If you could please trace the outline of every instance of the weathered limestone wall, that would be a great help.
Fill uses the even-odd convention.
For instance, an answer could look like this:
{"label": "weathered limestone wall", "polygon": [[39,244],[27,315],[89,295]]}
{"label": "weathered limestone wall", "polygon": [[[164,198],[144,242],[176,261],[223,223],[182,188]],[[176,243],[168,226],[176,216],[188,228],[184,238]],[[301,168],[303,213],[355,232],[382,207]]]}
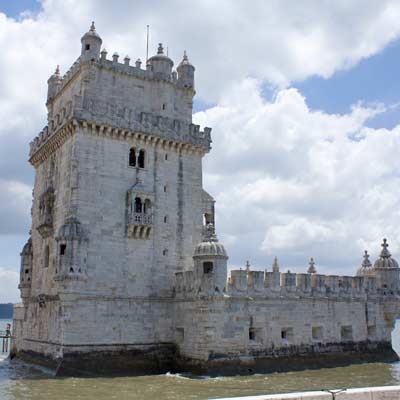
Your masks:
{"label": "weathered limestone wall", "polygon": [[[79,181],[79,193],[77,199],[77,215],[88,236],[88,277],[86,290],[92,293],[117,296],[160,296],[171,295],[175,271],[193,265],[192,250],[201,237],[202,215],[202,199],[201,156],[179,152],[174,149],[157,147],[140,141],[130,140],[123,141],[78,131],[77,138]],[[134,196],[151,199],[152,230],[148,239],[138,239],[127,236],[127,193],[130,189]],[[130,167],[128,163],[129,151],[131,147],[145,151],[145,168]]]}
{"label": "weathered limestone wall", "polygon": [[[47,294],[56,295],[59,289],[53,279],[56,267],[54,262],[57,250],[55,238],[59,229],[64,222],[67,215],[71,210],[71,204],[74,187],[76,190],[76,182],[77,178],[74,166],[74,149],[75,137],[70,137],[56,152],[42,163],[37,166],[34,187],[34,195],[32,209],[32,243],[34,258],[33,256],[32,275],[32,287],[31,296],[37,296],[40,294]],[[40,198],[49,188],[53,188],[54,192],[54,201],[50,227],[48,236],[44,237],[36,230],[42,221],[40,215]],[[46,246],[49,246],[49,254],[47,266],[46,265]]]}
{"label": "weathered limestone wall", "polygon": [[[377,342],[391,342],[391,328],[383,318],[383,306],[379,301],[366,303],[362,301],[350,300],[335,300],[312,298],[288,298],[217,297],[209,299],[195,299],[177,302],[175,310],[175,333],[181,354],[186,357],[204,361],[215,358],[243,357],[250,356],[267,356],[275,354],[285,355],[303,353],[308,349],[311,353],[329,351],[323,347],[334,343]],[[368,330],[366,307],[373,316],[374,330]]]}
{"label": "weathered limestone wall", "polygon": [[65,296],[63,300],[64,320],[63,340],[64,352],[79,351],[88,352],[96,350],[106,350],[110,347],[120,349],[127,349],[131,346],[141,347],[166,343],[173,343],[172,316],[172,306],[171,299],[142,299],[138,298],[86,297],[81,295],[78,299],[73,296]]}

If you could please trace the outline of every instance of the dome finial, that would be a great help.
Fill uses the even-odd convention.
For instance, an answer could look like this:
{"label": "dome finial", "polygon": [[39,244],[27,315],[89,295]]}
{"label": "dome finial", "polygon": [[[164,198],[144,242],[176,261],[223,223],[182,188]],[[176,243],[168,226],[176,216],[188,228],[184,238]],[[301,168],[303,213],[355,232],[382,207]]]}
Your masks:
{"label": "dome finial", "polygon": [[184,50],[183,60],[186,61],[188,61],[188,58],[186,50]]}
{"label": "dome finial", "polygon": [[97,31],[96,30],[95,27],[95,23],[93,20],[90,27],[90,31],[93,32]]}
{"label": "dome finial", "polygon": [[364,251],[362,266],[364,268],[370,268],[372,265],[369,259],[369,255],[367,250]]}
{"label": "dome finial", "polygon": [[310,274],[315,274],[317,272],[315,267],[315,263],[313,257],[311,257],[309,263],[309,267],[307,271]]}
{"label": "dome finial", "polygon": [[250,262],[247,260],[245,265],[247,273],[248,272],[250,271]]}
{"label": "dome finial", "polygon": [[158,50],[157,49],[157,54],[164,54],[164,51],[162,43],[159,43]]}
{"label": "dome finial", "polygon": [[382,249],[380,256],[384,258],[388,258],[392,256],[391,255],[388,249],[389,245],[388,245],[386,237],[385,239],[384,237],[383,241],[382,245],[381,243]]}
{"label": "dome finial", "polygon": [[54,74],[59,76],[60,74],[60,69],[58,64],[57,66]]}

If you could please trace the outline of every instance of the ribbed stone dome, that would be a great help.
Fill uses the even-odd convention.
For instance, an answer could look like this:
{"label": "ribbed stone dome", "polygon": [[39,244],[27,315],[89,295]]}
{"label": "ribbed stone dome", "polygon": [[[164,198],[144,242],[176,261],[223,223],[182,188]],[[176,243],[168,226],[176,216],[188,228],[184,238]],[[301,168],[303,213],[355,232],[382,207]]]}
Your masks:
{"label": "ribbed stone dome", "polygon": [[60,228],[58,232],[58,239],[76,239],[84,237],[83,232],[80,222],[74,217],[68,217],[65,222]]}
{"label": "ribbed stone dome", "polygon": [[388,249],[389,245],[387,243],[387,239],[383,239],[383,244],[381,245],[383,248],[380,255],[379,259],[375,261],[374,265],[374,269],[386,269],[399,268],[397,261],[392,258],[390,253]]}
{"label": "ribbed stone dome", "polygon": [[204,240],[196,246],[194,252],[194,256],[212,256],[227,257],[226,251],[223,245],[217,241],[218,239],[215,233],[214,227],[212,224],[208,224],[205,231],[204,236]]}
{"label": "ribbed stone dome", "polygon": [[21,253],[21,256],[32,255],[32,241],[30,237],[27,242],[24,246]]}
{"label": "ribbed stone dome", "polygon": [[227,255],[225,249],[223,245],[217,242],[201,242],[196,246],[194,254],[196,256],[222,256],[226,257]]}

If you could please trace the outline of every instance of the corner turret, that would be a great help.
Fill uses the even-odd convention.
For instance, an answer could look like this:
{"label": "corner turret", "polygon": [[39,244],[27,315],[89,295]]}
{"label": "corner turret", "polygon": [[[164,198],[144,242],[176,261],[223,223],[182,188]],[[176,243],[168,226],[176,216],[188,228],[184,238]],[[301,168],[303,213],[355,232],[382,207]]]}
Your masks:
{"label": "corner turret", "polygon": [[60,74],[59,66],[58,65],[55,71],[50,77],[48,80],[48,86],[47,101],[50,101],[58,92],[61,85],[62,81]]}
{"label": "corner turret", "polygon": [[89,31],[84,34],[81,39],[82,47],[81,52],[81,56],[80,58],[81,62],[87,62],[99,59],[102,41],[102,40],[96,31],[94,23],[93,21]]}
{"label": "corner turret", "polygon": [[218,240],[213,224],[208,224],[204,233],[203,241],[196,246],[193,257],[194,261],[194,276],[196,289],[200,294],[209,295],[216,295],[221,294],[226,291],[227,275],[227,263],[228,257],[224,247]]}
{"label": "corner turret", "polygon": [[388,289],[389,292],[398,292],[400,285],[400,270],[397,261],[392,258],[390,253],[388,249],[389,246],[387,242],[387,239],[383,239],[382,248],[379,258],[375,261],[373,269],[373,273],[377,279],[377,288],[383,290],[385,293]]}
{"label": "corner turret", "polygon": [[20,289],[21,297],[24,303],[30,297],[32,280],[32,261],[33,257],[32,246],[32,241],[31,236],[25,245],[21,253],[20,254],[21,258],[20,277],[20,282],[18,288]]}
{"label": "corner turret", "polygon": [[193,95],[195,94],[194,77],[194,75],[195,67],[189,62],[188,57],[186,52],[185,50],[183,58],[181,62],[177,68],[178,75],[178,79],[177,81],[179,86],[186,89],[191,90],[193,91]]}

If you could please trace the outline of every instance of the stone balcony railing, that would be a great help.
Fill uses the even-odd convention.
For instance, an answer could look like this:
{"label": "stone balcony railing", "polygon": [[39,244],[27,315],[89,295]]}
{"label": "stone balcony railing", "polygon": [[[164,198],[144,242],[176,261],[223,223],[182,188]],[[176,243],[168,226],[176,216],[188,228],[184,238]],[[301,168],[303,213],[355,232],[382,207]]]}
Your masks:
{"label": "stone balcony railing", "polygon": [[127,233],[128,237],[138,239],[148,239],[151,233],[153,221],[152,215],[150,214],[140,213],[134,212],[129,214],[128,213]]}
{"label": "stone balcony railing", "polygon": [[135,212],[129,215],[129,222],[127,222],[131,224],[144,225],[152,225],[152,216],[151,214],[139,213]]}

